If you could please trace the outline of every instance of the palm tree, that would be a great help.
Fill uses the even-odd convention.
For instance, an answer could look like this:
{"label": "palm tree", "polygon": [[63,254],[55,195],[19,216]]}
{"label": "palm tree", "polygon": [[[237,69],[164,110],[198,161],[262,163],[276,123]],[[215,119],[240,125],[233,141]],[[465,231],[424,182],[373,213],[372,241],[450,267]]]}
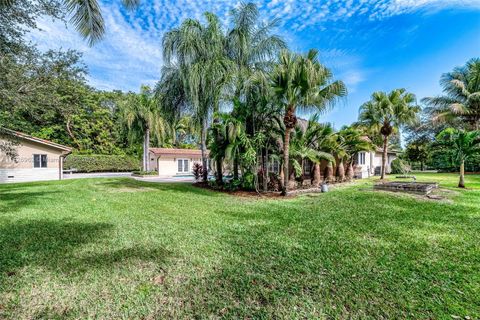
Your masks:
{"label": "palm tree", "polygon": [[[105,24],[99,3],[97,0],[85,0],[81,1],[75,0],[62,0],[63,5],[67,11],[67,15],[71,16],[70,21],[83,38],[87,40],[90,46],[94,44],[102,39],[105,33]],[[122,4],[128,9],[131,10],[139,6],[140,0],[122,0]],[[12,0],[0,0],[0,8],[10,6],[14,6],[16,1]]]}
{"label": "palm tree", "polygon": [[458,188],[465,188],[465,162],[475,155],[480,154],[480,131],[477,130],[469,132],[452,128],[447,128],[437,135],[437,140],[440,144],[440,145],[445,147],[447,152],[453,152],[453,158],[456,160],[460,167],[460,174]]}
{"label": "palm tree", "polygon": [[340,131],[336,133],[336,138],[337,144],[336,148],[339,160],[338,169],[338,176],[340,181],[343,181],[345,178],[345,174],[344,165],[347,165],[346,176],[347,180],[351,180],[353,177],[353,157],[358,153],[362,151],[371,151],[374,147],[369,138],[363,134],[363,132],[353,127],[343,127]]}
{"label": "palm tree", "polygon": [[164,121],[160,115],[157,102],[151,89],[147,86],[142,86],[139,94],[132,93],[128,94],[122,106],[122,117],[128,128],[129,132],[129,140],[133,143],[143,138],[143,146],[142,167],[143,171],[149,171],[149,150],[151,136],[160,140],[164,136],[166,126]]}
{"label": "palm tree", "polygon": [[[163,39],[163,50],[167,68],[173,68],[177,70],[184,97],[184,105],[191,109],[195,119],[201,128],[201,146],[203,167],[207,168],[206,146],[208,122],[212,115],[219,111],[220,101],[232,74],[232,63],[225,54],[225,38],[222,32],[218,18],[212,13],[204,13],[208,24],[204,25],[197,20],[187,19],[180,26],[166,33]],[[208,170],[203,170],[203,180],[207,181]]]}
{"label": "palm tree", "polygon": [[333,129],[329,124],[322,124],[318,123],[319,115],[315,114],[309,118],[306,128],[301,128],[298,124],[292,135],[290,143],[289,154],[292,166],[296,170],[295,175],[298,176],[303,174],[305,161],[311,161],[314,165],[314,174],[320,173],[320,161],[325,160],[329,163],[335,163],[335,159],[330,150],[328,152],[324,151],[326,146],[325,141],[330,139]]}
{"label": "palm tree", "polygon": [[420,109],[416,104],[415,94],[409,93],[404,89],[395,89],[389,93],[381,92],[376,92],[372,94],[371,100],[363,104],[360,108],[359,120],[360,124],[364,125],[381,134],[383,138],[383,147],[382,162],[381,179],[385,179],[389,137],[403,126],[415,123],[417,120],[417,115]]}
{"label": "palm tree", "polygon": [[285,127],[284,146],[284,180],[282,194],[286,196],[288,192],[289,166],[289,157],[290,135],[297,122],[296,113],[297,107],[306,111],[315,110],[321,112],[332,106],[334,101],[338,98],[346,95],[346,88],[343,82],[339,81],[331,81],[332,77],[331,71],[322,65],[318,60],[318,54],[317,50],[311,50],[305,55],[296,54],[285,50],[280,53],[279,63],[275,66],[271,75],[271,81],[277,101],[284,107],[284,123]]}
{"label": "palm tree", "polygon": [[238,7],[230,11],[233,19],[233,27],[227,32],[226,41],[226,49],[228,57],[234,62],[235,68],[235,97],[240,100],[241,93],[250,78],[254,72],[265,71],[270,67],[272,61],[277,57],[280,50],[286,48],[286,44],[282,38],[276,35],[271,34],[272,29],[276,27],[278,23],[277,19],[264,23],[259,21],[259,12],[257,6],[253,3],[243,3]]}
{"label": "palm tree", "polygon": [[480,58],[473,58],[467,62],[465,66],[455,68],[452,72],[446,73],[442,75],[440,82],[443,88],[445,95],[441,96],[423,98],[422,102],[427,103],[430,107],[426,109],[430,114],[435,122],[452,122],[458,119],[468,126],[466,128],[478,130],[480,127]]}

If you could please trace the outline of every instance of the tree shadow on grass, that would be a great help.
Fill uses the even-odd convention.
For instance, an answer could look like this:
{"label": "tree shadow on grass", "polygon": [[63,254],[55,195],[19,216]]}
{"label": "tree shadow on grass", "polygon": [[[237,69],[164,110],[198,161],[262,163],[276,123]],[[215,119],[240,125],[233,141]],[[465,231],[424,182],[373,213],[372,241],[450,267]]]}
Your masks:
{"label": "tree shadow on grass", "polygon": [[61,191],[34,191],[38,189],[31,190],[27,187],[13,186],[9,188],[0,188],[0,214],[5,213],[17,212],[26,207],[33,205],[38,202],[39,198],[43,200],[51,196],[57,196]]}
{"label": "tree shadow on grass", "polygon": [[189,182],[165,182],[143,181],[127,178],[118,178],[114,179],[99,179],[94,184],[99,188],[107,190],[110,189],[122,192],[147,191],[163,191],[167,192],[180,193],[184,195],[189,194],[193,196],[220,197],[225,197],[224,193],[212,191],[194,186]]}
{"label": "tree shadow on grass", "polygon": [[[110,268],[119,263],[124,264],[134,260],[153,261],[162,264],[171,253],[162,248],[153,248],[135,247],[110,250],[111,246],[107,245],[106,252],[102,252],[98,247],[102,248],[102,243],[114,226],[106,223],[86,223],[63,221],[28,220],[7,223],[0,227],[0,292],[4,288],[3,284],[7,282],[12,283],[11,278],[15,277],[21,268],[29,266],[37,266],[49,268],[54,274],[67,276],[71,273],[87,272],[93,268]],[[83,246],[98,243],[99,246],[92,246],[96,250],[91,253],[83,253],[78,250]]]}

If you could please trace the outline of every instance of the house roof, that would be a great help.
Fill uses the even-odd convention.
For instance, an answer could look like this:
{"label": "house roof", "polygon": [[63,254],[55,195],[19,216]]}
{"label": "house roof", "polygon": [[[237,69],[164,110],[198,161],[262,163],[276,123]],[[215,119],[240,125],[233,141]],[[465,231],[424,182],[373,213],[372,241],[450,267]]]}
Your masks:
{"label": "house roof", "polygon": [[[197,149],[185,149],[165,148],[150,148],[149,151],[154,154],[157,155],[182,156],[201,156],[201,150]],[[208,154],[208,149],[207,151],[207,156]]]}
{"label": "house roof", "polygon": [[23,139],[41,144],[46,145],[50,147],[64,151],[71,152],[73,148],[58,144],[51,141],[35,137],[32,136],[21,132],[8,129],[4,128],[1,128],[1,130],[15,137]]}

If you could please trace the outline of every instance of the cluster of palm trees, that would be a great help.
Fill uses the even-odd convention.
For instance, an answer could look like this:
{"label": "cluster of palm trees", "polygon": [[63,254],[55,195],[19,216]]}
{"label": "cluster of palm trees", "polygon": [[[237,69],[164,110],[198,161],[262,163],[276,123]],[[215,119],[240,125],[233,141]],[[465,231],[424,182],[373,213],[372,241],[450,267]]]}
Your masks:
{"label": "cluster of palm trees", "polygon": [[[163,49],[165,61],[162,78],[156,89],[164,114],[189,114],[200,131],[203,166],[207,167],[206,158],[207,143],[210,150],[210,158],[214,159],[218,183],[223,184],[222,169],[224,160],[232,160],[234,164],[234,175],[238,176],[239,168],[256,175],[255,165],[258,157],[265,158],[269,151],[283,155],[283,193],[287,194],[290,167],[296,163],[290,161],[290,139],[297,124],[296,109],[321,112],[332,107],[337,99],[346,95],[345,85],[340,81],[334,81],[331,71],[319,62],[317,50],[311,50],[306,54],[293,53],[286,49],[285,42],[278,36],[271,33],[278,21],[260,22],[257,7],[250,2],[232,10],[233,22],[231,28],[224,30],[216,16],[210,13],[205,13],[205,23],[191,19],[186,20],[177,28],[166,33],[163,40]],[[281,153],[273,148],[277,145],[279,125],[283,128]],[[228,116],[221,112],[227,108],[233,109]],[[208,178],[204,169],[204,180]],[[278,122],[278,115],[284,116]]]}
{"label": "cluster of palm trees", "polygon": [[[387,153],[388,139],[400,126],[414,121],[417,110],[414,96],[403,89],[394,90],[390,93],[374,93],[371,101],[363,105],[359,123],[336,132],[329,124],[319,124],[319,115],[334,106],[336,102],[347,94],[344,82],[334,79],[331,71],[319,62],[317,50],[311,50],[304,54],[295,53],[288,50],[284,41],[272,32],[277,22],[261,22],[255,4],[247,3],[232,10],[232,27],[224,30],[215,14],[205,13],[205,23],[192,19],[187,19],[178,27],[166,33],[163,39],[164,65],[161,78],[153,91],[145,87],[137,99],[137,106],[125,109],[132,112],[126,118],[129,126],[143,126],[144,144],[144,150],[148,150],[150,134],[158,139],[165,134],[165,128],[176,128],[175,124],[188,117],[191,130],[199,133],[204,168],[208,168],[207,158],[212,159],[215,164],[216,184],[224,184],[223,169],[225,163],[231,164],[234,181],[241,177],[253,187],[266,189],[271,178],[270,161],[275,158],[282,168],[279,177],[283,194],[287,194],[289,189],[304,178],[303,171],[306,164],[313,164],[312,183],[316,185],[321,184],[321,176],[325,182],[349,180],[353,177],[354,155],[361,151],[371,150],[373,145],[367,134],[382,134],[384,138],[384,153]],[[300,111],[316,113],[309,121],[298,122],[296,113]],[[147,151],[144,151],[144,169],[148,170]],[[203,170],[203,181],[207,180],[208,170]],[[322,160],[325,165],[324,172],[320,172]],[[381,169],[383,178],[386,169]]]}
{"label": "cluster of palm trees", "polygon": [[[333,107],[337,101],[348,94],[344,82],[334,79],[331,71],[320,63],[316,49],[303,54],[288,51],[284,40],[272,32],[278,21],[262,22],[255,4],[242,4],[231,11],[232,25],[224,29],[216,15],[206,12],[203,21],[188,18],[178,27],[166,33],[162,42],[165,65],[162,70],[162,77],[153,90],[143,86],[140,94],[132,96],[125,109],[125,117],[128,127],[144,137],[144,170],[148,171],[148,151],[150,136],[168,145],[164,137],[169,136],[171,145],[176,146],[176,137],[196,137],[202,151],[203,181],[208,179],[208,159],[213,160],[216,184],[224,184],[223,170],[226,164],[230,167],[234,180],[242,180],[246,187],[267,189],[272,179],[270,168],[272,159],[279,163],[281,170],[278,179],[284,195],[298,181],[304,179],[304,166],[312,164],[311,182],[316,185],[323,182],[350,180],[354,174],[354,156],[361,151],[373,150],[375,145],[381,145],[383,149],[381,179],[385,179],[388,149],[402,127],[417,123],[420,109],[415,96],[404,89],[373,93],[370,100],[360,107],[359,122],[335,132],[331,125],[319,123],[319,115]],[[480,71],[478,60],[471,60],[465,68],[458,68],[441,79],[448,96],[424,99],[432,121],[458,121],[478,130],[480,115],[479,101]],[[314,114],[309,121],[297,119],[297,111]],[[451,133],[442,137],[450,139],[457,137]]]}

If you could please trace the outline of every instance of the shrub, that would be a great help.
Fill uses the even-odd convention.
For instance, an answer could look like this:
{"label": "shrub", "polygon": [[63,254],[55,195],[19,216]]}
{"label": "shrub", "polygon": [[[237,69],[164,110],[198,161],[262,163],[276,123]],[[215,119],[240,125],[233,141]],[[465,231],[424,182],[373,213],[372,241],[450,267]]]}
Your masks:
{"label": "shrub", "polygon": [[394,174],[403,174],[408,173],[411,171],[411,167],[403,160],[399,158],[395,158],[391,163],[391,173]]}
{"label": "shrub", "polygon": [[202,164],[198,163],[194,163],[193,165],[192,172],[195,178],[195,180],[197,180],[202,176],[203,172],[203,168]]}
{"label": "shrub", "polygon": [[239,179],[233,179],[224,184],[224,188],[225,190],[230,191],[235,191],[239,190],[242,184],[242,181]]}
{"label": "shrub", "polygon": [[242,188],[246,190],[254,190],[255,188],[255,178],[253,173],[251,172],[247,172],[243,175],[242,180]]}
{"label": "shrub", "polygon": [[75,169],[79,172],[111,172],[134,171],[140,169],[140,161],[134,157],[122,155],[70,155],[65,158],[64,169]]}
{"label": "shrub", "polygon": [[148,171],[136,170],[138,171],[133,171],[133,174],[145,176],[143,175],[154,176],[158,175],[158,171],[154,170],[155,171]]}

